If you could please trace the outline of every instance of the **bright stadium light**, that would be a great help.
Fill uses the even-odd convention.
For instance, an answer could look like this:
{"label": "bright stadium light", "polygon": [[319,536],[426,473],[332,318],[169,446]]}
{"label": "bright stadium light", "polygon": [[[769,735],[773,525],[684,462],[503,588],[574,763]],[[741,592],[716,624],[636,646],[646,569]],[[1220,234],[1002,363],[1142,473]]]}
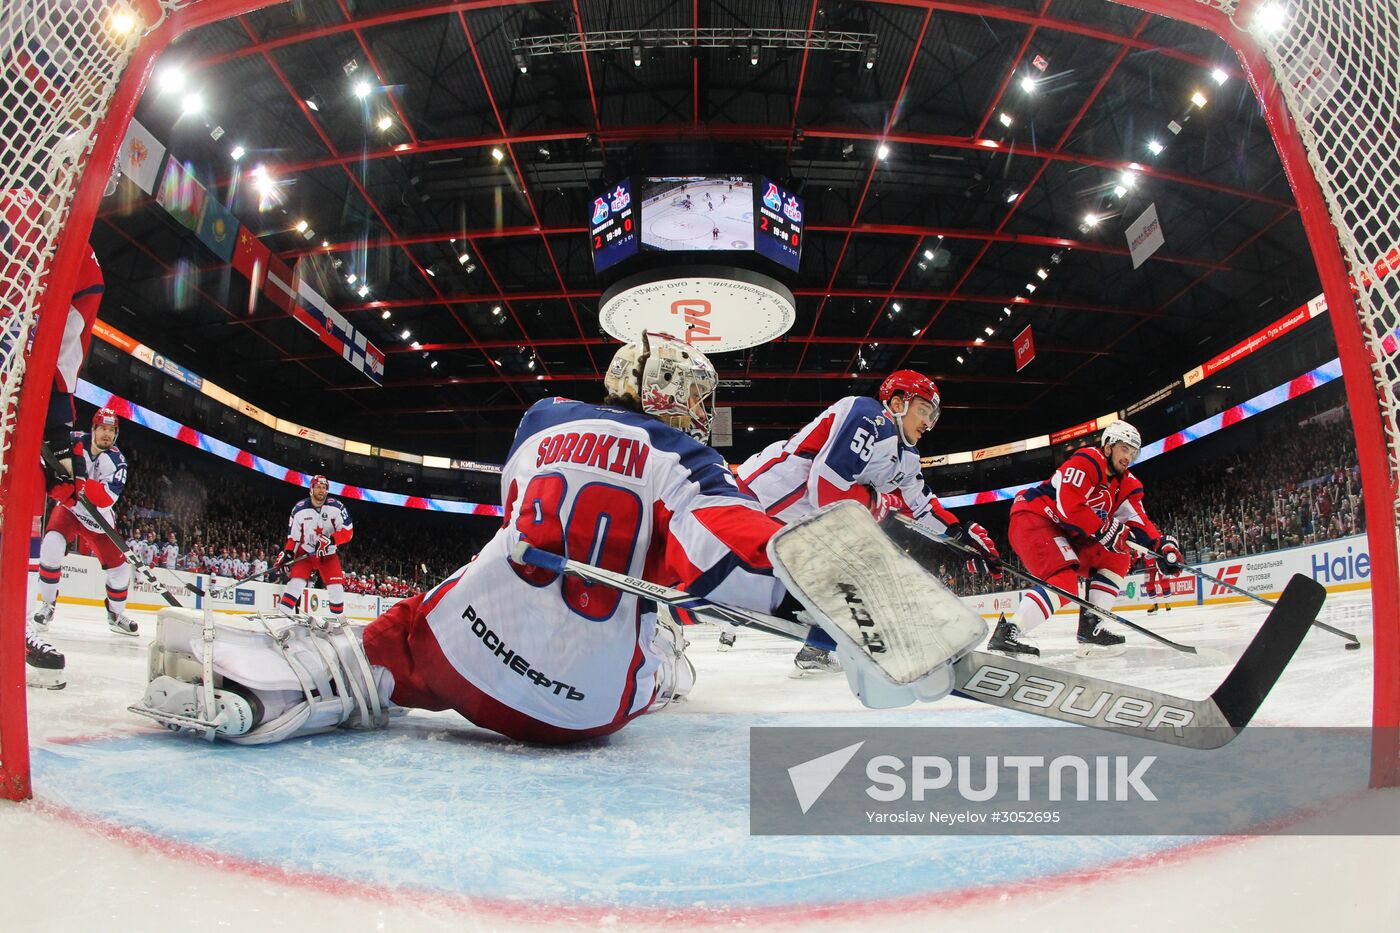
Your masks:
{"label": "bright stadium light", "polygon": [[358,99],[362,100],[370,94],[372,89],[370,83],[366,80],[362,79],[355,82],[352,89],[354,96]]}
{"label": "bright stadium light", "polygon": [[1154,139],[1147,142],[1147,147],[1153,155],[1159,155],[1165,148],[1162,143]]}
{"label": "bright stadium light", "polygon": [[1036,82],[1034,78],[1030,76],[1024,76],[1020,83],[1021,89],[1027,94],[1035,92],[1036,87]]}

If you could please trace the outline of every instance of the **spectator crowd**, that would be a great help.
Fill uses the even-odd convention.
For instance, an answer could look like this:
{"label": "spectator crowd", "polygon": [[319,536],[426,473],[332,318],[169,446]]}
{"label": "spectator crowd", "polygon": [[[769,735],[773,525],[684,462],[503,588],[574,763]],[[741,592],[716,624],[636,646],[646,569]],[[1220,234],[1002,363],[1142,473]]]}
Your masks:
{"label": "spectator crowd", "polygon": [[[1219,458],[1146,482],[1148,512],[1162,529],[1178,537],[1189,562],[1206,562],[1327,540],[1366,531],[1355,442],[1344,405],[1289,424],[1282,443],[1254,445],[1245,452]],[[271,583],[281,571],[268,569],[282,548],[290,506],[307,492],[220,462],[196,475],[188,467],[190,456],[181,445],[145,433],[122,448],[130,468],[126,490],[118,504],[118,523],[135,553],[149,564],[239,579],[268,570]],[[495,530],[494,521],[347,501],[354,524],[355,536],[343,551],[347,592],[406,597],[434,584],[472,558]],[[964,563],[945,555],[933,558],[935,571],[957,592],[967,594],[1014,587],[1016,583],[968,573]],[[1007,514],[989,514],[972,515],[1005,544]]]}

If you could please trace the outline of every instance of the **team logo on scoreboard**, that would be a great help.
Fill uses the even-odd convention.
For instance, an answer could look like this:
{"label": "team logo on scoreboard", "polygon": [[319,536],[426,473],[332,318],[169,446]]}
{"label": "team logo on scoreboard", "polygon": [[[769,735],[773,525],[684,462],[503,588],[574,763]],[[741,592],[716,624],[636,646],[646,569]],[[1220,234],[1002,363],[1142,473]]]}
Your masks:
{"label": "team logo on scoreboard", "polygon": [[763,202],[765,206],[774,211],[779,211],[782,207],[782,198],[776,185],[770,182],[764,195]]}
{"label": "team logo on scoreboard", "polygon": [[592,216],[591,223],[596,225],[607,220],[609,215],[608,205],[603,197],[595,198]]}
{"label": "team logo on scoreboard", "polygon": [[783,204],[782,211],[785,216],[791,221],[795,223],[802,223],[802,211],[795,196],[788,195]]}
{"label": "team logo on scoreboard", "polygon": [[626,188],[622,186],[618,186],[612,195],[610,207],[614,213],[619,212],[626,208],[630,205],[630,194]]}

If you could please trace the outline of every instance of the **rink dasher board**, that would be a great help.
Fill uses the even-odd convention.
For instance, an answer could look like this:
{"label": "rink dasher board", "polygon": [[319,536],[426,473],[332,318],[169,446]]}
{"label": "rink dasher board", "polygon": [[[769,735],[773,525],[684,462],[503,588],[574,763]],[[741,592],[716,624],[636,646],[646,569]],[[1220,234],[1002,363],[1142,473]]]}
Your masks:
{"label": "rink dasher board", "polygon": [[[191,583],[206,592],[203,598],[172,588],[177,598],[190,609],[210,608],[214,612],[226,614],[249,614],[275,611],[283,586],[255,580],[235,587],[233,578],[154,568],[157,578],[169,583],[176,579],[183,583]],[[102,607],[105,603],[105,574],[96,558],[80,555],[66,555],[63,561],[58,604]],[[397,598],[348,592],[344,594],[345,617],[354,621],[371,621],[398,602]],[[127,606],[130,610],[154,612],[168,605],[143,578],[133,574]],[[326,610],[329,593],[322,587],[307,587],[301,598],[299,612],[318,614]],[[31,602],[39,601],[37,569],[31,569],[28,578],[28,594]]]}
{"label": "rink dasher board", "polygon": [[[1371,587],[1368,536],[1361,534],[1319,543],[1241,557],[1212,561],[1197,565],[1207,574],[1221,578],[1265,599],[1276,600],[1293,574],[1299,573],[1322,584],[1329,594],[1362,590],[1369,591]],[[1145,573],[1132,573],[1127,579],[1122,600],[1115,607],[1116,612],[1149,609],[1154,603],[1175,608],[1252,602],[1249,598],[1187,572],[1163,578],[1172,588],[1172,594],[1165,598],[1149,599],[1143,595]],[[1023,590],[1008,590],[961,598],[974,610],[989,620],[1016,612]],[[1060,614],[1078,616],[1079,606],[1060,609]]]}

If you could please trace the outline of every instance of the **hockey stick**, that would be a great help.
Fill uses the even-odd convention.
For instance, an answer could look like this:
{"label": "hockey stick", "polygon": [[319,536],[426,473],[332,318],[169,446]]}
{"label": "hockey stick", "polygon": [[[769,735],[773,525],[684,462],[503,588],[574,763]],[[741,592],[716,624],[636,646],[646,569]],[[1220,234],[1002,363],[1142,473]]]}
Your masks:
{"label": "hockey stick", "polygon": [[[1266,606],[1273,607],[1278,604],[1221,578],[1212,575],[1195,566],[1182,562],[1179,566],[1204,581],[1208,580],[1226,589],[1247,597]],[[1313,626],[1348,640],[1344,647],[1348,650],[1359,650],[1361,646],[1359,639],[1354,635],[1314,619]],[[1145,558],[1164,561],[1164,557],[1155,551],[1130,540],[1129,545],[1132,549]]]}
{"label": "hockey stick", "polygon": [[[1196,647],[1173,641],[1110,611],[1097,606],[1079,596],[1013,567],[1003,561],[1000,566],[1003,571],[1024,581],[1043,588],[1096,614],[1101,618],[1124,626],[1177,651],[1190,654],[1202,654]],[[948,545],[975,559],[986,560],[987,556],[976,549],[951,538],[937,534],[919,525],[904,515],[895,515],[896,520],[906,528],[929,540]]]}
{"label": "hockey stick", "polygon": [[[90,502],[75,485],[74,495],[77,502],[119,551],[123,557],[170,606],[184,608],[173,595],[170,588],[156,577],[152,568],[133,552],[95,505]],[[43,462],[58,476],[66,475],[61,464],[45,444],[41,450]],[[204,591],[195,585],[179,581],[184,588],[195,596],[204,597]]]}
{"label": "hockey stick", "polygon": [[[1325,590],[1314,581],[1296,574],[1256,635],[1219,687],[1206,700],[1194,700],[977,651],[971,652],[953,663],[956,685],[953,692],[962,697],[995,706],[1182,747],[1208,749],[1226,745],[1248,724],[1296,651],[1325,597]],[[809,626],[754,611],[727,606],[680,590],[572,560],[519,542],[513,550],[512,560],[561,574],[567,573],[675,607],[687,609],[798,640],[805,639]]]}
{"label": "hockey stick", "polygon": [[274,570],[284,567],[289,568],[302,561],[315,555],[308,553],[296,558],[289,562],[284,564],[278,564],[274,563],[270,564],[262,570],[251,574],[241,579],[234,581],[231,586],[236,587],[263,577]]}

